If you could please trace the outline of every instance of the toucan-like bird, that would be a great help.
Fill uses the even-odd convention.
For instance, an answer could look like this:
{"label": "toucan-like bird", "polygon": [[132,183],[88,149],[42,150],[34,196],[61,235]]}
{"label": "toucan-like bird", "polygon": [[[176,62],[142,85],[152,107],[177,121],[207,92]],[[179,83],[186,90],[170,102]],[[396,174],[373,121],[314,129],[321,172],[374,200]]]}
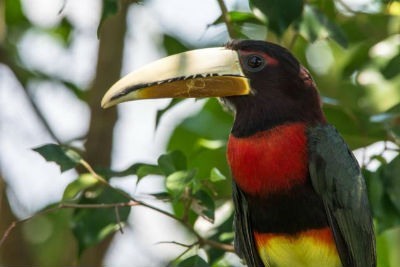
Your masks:
{"label": "toucan-like bird", "polygon": [[167,57],[149,64],[125,76],[111,87],[102,100],[102,106],[106,108],[125,101],[150,98],[203,97],[219,97],[221,102],[234,110],[235,118],[227,146],[227,157],[233,177],[232,195],[235,208],[234,226],[235,232],[235,250],[249,267],[376,267],[376,253],[373,226],[366,188],[358,163],[346,144],[333,126],[327,123],[321,107],[321,101],[314,82],[309,73],[287,49],[269,42],[249,40],[233,40],[224,47],[195,50]]}

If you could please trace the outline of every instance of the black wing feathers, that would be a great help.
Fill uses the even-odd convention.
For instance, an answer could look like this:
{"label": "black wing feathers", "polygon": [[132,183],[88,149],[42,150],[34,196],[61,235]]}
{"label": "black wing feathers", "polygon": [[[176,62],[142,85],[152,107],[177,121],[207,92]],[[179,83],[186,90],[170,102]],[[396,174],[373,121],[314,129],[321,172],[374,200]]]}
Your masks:
{"label": "black wing feathers", "polygon": [[313,186],[316,191],[322,198],[329,222],[333,230],[335,239],[340,257],[344,267],[376,267],[375,241],[372,220],[367,196],[365,183],[358,164],[352,153],[334,127],[329,125],[324,125],[312,128],[308,131],[310,160],[309,166],[311,179]]}
{"label": "black wing feathers", "polygon": [[246,199],[243,193],[233,181],[232,196],[235,208],[234,222],[235,240],[234,244],[236,253],[243,259],[244,259],[248,267],[265,267],[261,260],[258,254],[255,243],[252,229],[250,223],[248,204]]}

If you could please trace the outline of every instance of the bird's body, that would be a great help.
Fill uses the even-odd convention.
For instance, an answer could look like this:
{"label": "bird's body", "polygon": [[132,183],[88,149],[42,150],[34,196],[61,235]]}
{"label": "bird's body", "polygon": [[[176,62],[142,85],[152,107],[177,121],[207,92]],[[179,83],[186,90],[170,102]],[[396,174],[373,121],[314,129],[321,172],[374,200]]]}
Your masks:
{"label": "bird's body", "polygon": [[[233,177],[232,197],[235,208],[234,226],[235,230],[235,250],[249,267],[376,267],[375,242],[365,183],[356,160],[334,127],[328,124],[323,113],[316,86],[307,70],[301,66],[289,51],[275,44],[262,41],[240,40],[231,42],[224,48],[196,50],[162,59],[123,78],[110,89],[103,99],[102,105],[106,107],[128,100],[164,97],[191,97],[220,96],[223,103],[234,110],[235,119],[227,147],[227,157]],[[151,71],[160,72],[158,76]]]}
{"label": "bird's body", "polygon": [[284,125],[243,138],[230,137],[228,144],[228,159],[235,182],[247,200],[249,209],[250,220],[254,237],[255,246],[263,263],[267,266],[289,267],[293,266],[304,267],[321,266],[322,261],[326,267],[340,267],[340,261],[332,231],[329,226],[321,198],[313,190],[308,171],[308,141],[306,129],[306,125],[301,122]]}

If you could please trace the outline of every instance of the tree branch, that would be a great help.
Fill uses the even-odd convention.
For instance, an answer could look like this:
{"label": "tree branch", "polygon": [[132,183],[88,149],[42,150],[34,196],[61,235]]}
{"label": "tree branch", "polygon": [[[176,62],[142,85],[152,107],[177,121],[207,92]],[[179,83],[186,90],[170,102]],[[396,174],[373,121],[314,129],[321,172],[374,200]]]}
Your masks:
{"label": "tree branch", "polygon": [[233,245],[222,243],[202,237],[194,228],[194,227],[182,218],[178,218],[173,214],[136,199],[127,193],[114,187],[105,179],[95,172],[88,162],[81,158],[80,164],[95,178],[102,184],[120,194],[128,199],[128,202],[113,203],[89,204],[65,203],[60,203],[56,207],[44,210],[26,218],[21,220],[12,222],[5,232],[0,240],[0,247],[9,235],[12,230],[19,224],[27,221],[37,216],[49,213],[60,209],[73,208],[96,209],[112,208],[116,209],[116,219],[120,227],[120,231],[122,228],[119,217],[118,208],[124,207],[141,206],[145,207],[162,214],[178,222],[182,225],[194,235],[195,235],[198,241],[196,243],[201,247],[206,245],[229,252],[234,252]]}
{"label": "tree branch", "polygon": [[217,0],[218,3],[222,13],[222,18],[227,28],[228,34],[231,39],[235,39],[237,37],[230,18],[228,10],[224,2],[224,0]]}
{"label": "tree branch", "polygon": [[32,76],[32,73],[23,68],[19,66],[12,60],[10,58],[6,49],[2,46],[0,46],[0,63],[5,65],[14,73],[15,77],[20,84],[23,90],[22,90],[31,107],[35,114],[46,130],[52,139],[58,143],[61,143],[60,139],[57,136],[50,125],[42,112],[39,107],[34,100],[32,96],[29,92],[27,88],[28,81],[30,76]]}

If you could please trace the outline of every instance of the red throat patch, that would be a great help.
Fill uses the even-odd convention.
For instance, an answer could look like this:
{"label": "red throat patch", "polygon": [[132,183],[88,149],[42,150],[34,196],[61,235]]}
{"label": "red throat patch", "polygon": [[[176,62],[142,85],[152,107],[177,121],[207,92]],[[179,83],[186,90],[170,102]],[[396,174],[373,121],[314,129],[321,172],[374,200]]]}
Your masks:
{"label": "red throat patch", "polygon": [[279,126],[269,130],[257,133],[251,136],[243,138],[237,138],[231,135],[228,142],[227,155],[228,161],[235,181],[244,192],[252,194],[266,194],[289,189],[293,186],[305,182],[308,175],[308,158],[306,130],[306,126],[302,123],[293,123]]}

